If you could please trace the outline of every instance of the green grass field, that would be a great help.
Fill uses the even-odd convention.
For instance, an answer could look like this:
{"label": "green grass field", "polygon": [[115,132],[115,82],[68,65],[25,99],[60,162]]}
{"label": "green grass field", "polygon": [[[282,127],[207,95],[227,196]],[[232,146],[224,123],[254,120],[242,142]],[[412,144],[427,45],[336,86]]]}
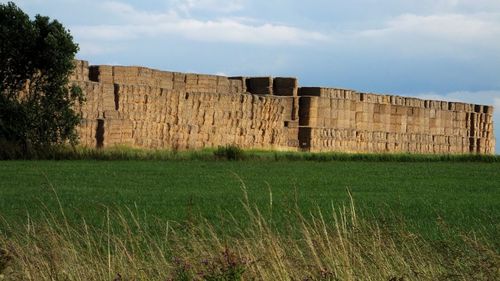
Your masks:
{"label": "green grass field", "polygon": [[[499,235],[500,231],[500,162],[495,158],[444,159],[433,157],[354,155],[309,155],[312,159],[302,159],[302,154],[266,154],[250,157],[243,161],[215,160],[210,152],[193,155],[165,154],[163,161],[154,160],[157,154],[145,155],[145,160],[0,161],[0,280],[323,280],[497,280],[500,276]],[[112,159],[133,159],[133,155],[119,151],[114,154],[94,154]],[[335,157],[346,157],[341,162]]]}
{"label": "green grass field", "polygon": [[200,215],[216,225],[224,225],[223,217],[230,213],[238,219],[244,219],[246,215],[241,203],[243,198],[242,181],[245,185],[251,204],[255,203],[264,214],[271,217],[279,229],[287,220],[293,218],[292,211],[296,205],[305,214],[318,208],[326,210],[348,204],[348,189],[352,192],[356,206],[360,211],[375,216],[380,223],[389,226],[400,219],[425,236],[433,237],[438,227],[446,227],[459,232],[482,232],[494,242],[500,231],[500,163],[424,162],[371,162],[333,161],[329,162],[299,161],[207,161],[187,160],[180,161],[0,161],[0,214],[8,223],[24,222],[28,219],[39,219],[44,208],[51,213],[60,213],[56,193],[67,217],[71,222],[79,222],[83,217],[87,222],[98,224],[103,222],[107,208],[130,209],[152,222],[157,218],[183,223],[195,219]]}

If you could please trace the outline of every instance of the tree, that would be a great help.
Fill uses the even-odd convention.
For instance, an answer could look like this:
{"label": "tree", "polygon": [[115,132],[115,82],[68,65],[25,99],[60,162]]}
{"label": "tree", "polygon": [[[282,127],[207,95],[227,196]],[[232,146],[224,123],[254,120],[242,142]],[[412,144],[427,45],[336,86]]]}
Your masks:
{"label": "tree", "polygon": [[33,20],[13,3],[0,4],[0,140],[6,142],[22,146],[25,152],[32,149],[42,149],[53,145],[69,142],[74,145],[77,140],[76,127],[80,121],[80,117],[73,109],[76,103],[83,103],[83,96],[80,88],[74,85],[69,85],[69,76],[74,69],[73,61],[78,48],[69,32],[56,20],[51,20],[47,17],[38,15]]}

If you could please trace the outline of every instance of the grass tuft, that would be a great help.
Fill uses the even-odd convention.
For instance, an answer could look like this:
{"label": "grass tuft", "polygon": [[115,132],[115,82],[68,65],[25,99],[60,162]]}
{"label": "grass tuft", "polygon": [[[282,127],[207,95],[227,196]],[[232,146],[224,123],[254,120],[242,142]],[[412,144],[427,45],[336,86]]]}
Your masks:
{"label": "grass tuft", "polygon": [[357,212],[352,197],[349,203],[330,210],[320,210],[305,214],[296,209],[290,214],[300,219],[287,228],[299,232],[298,236],[274,228],[271,220],[249,201],[245,188],[241,207],[246,211],[246,223],[228,216],[227,221],[236,232],[229,234],[219,231],[211,224],[203,220],[195,224],[157,221],[163,231],[154,231],[132,211],[110,210],[106,215],[106,224],[99,226],[87,225],[84,220],[79,224],[71,224],[51,214],[46,215],[47,220],[35,222],[30,221],[18,227],[6,226],[1,229],[10,229],[10,235],[0,230],[0,246],[2,257],[8,257],[0,276],[8,280],[451,280],[499,280],[500,256],[488,242],[473,235],[463,235],[459,237],[449,237],[443,228],[443,239],[439,241],[429,241],[410,231],[404,223],[384,228],[369,217]]}
{"label": "grass tuft", "polygon": [[155,161],[188,160],[201,160],[205,161],[226,160],[293,161],[314,161],[318,162],[337,161],[358,161],[381,162],[472,162],[495,163],[500,162],[500,155],[464,154],[444,154],[440,155],[426,154],[391,153],[356,153],[334,152],[302,152],[296,151],[244,150],[235,145],[220,146],[216,148],[210,148],[199,150],[185,150],[147,149],[135,148],[124,146],[117,146],[101,149],[82,147],[57,146],[38,151],[32,151],[25,155],[19,147],[0,143],[0,160],[146,160]]}

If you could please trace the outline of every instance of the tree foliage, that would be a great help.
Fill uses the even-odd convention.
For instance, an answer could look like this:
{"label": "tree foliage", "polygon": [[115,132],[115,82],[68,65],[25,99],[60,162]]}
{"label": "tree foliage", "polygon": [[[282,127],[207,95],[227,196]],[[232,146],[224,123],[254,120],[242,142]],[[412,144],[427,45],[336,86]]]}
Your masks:
{"label": "tree foliage", "polygon": [[80,88],[74,85],[69,85],[69,76],[74,69],[73,60],[78,48],[69,32],[56,20],[51,20],[47,17],[38,15],[33,20],[13,3],[0,4],[0,141],[17,144],[26,149],[38,149],[67,142],[74,144],[77,140],[76,127],[80,121],[80,117],[73,109],[76,103],[83,103],[83,96]]}

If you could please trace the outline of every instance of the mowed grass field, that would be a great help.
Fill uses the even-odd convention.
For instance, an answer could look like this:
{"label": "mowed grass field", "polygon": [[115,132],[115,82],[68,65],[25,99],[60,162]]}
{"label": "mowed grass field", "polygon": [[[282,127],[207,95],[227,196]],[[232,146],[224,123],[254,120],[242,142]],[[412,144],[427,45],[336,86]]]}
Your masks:
{"label": "mowed grass field", "polygon": [[203,217],[214,225],[223,226],[228,217],[233,216],[239,220],[245,220],[246,214],[241,202],[244,198],[244,188],[251,203],[256,205],[264,216],[271,218],[277,228],[284,227],[297,208],[306,215],[319,209],[325,212],[350,204],[347,189],[352,193],[357,211],[373,217],[379,224],[389,226],[403,222],[411,229],[429,238],[437,238],[438,228],[447,228],[458,233],[481,233],[494,242],[500,235],[500,163],[432,162],[379,162],[345,161],[316,162],[312,161],[202,161],[196,160],[174,161],[82,161],[0,161],[0,216],[10,224],[24,223],[28,220],[40,220],[46,214],[60,215],[59,201],[68,220],[77,224],[84,219],[87,223],[101,224],[105,221],[107,209],[130,209],[140,217],[154,224],[156,219],[174,221],[181,224]]}

